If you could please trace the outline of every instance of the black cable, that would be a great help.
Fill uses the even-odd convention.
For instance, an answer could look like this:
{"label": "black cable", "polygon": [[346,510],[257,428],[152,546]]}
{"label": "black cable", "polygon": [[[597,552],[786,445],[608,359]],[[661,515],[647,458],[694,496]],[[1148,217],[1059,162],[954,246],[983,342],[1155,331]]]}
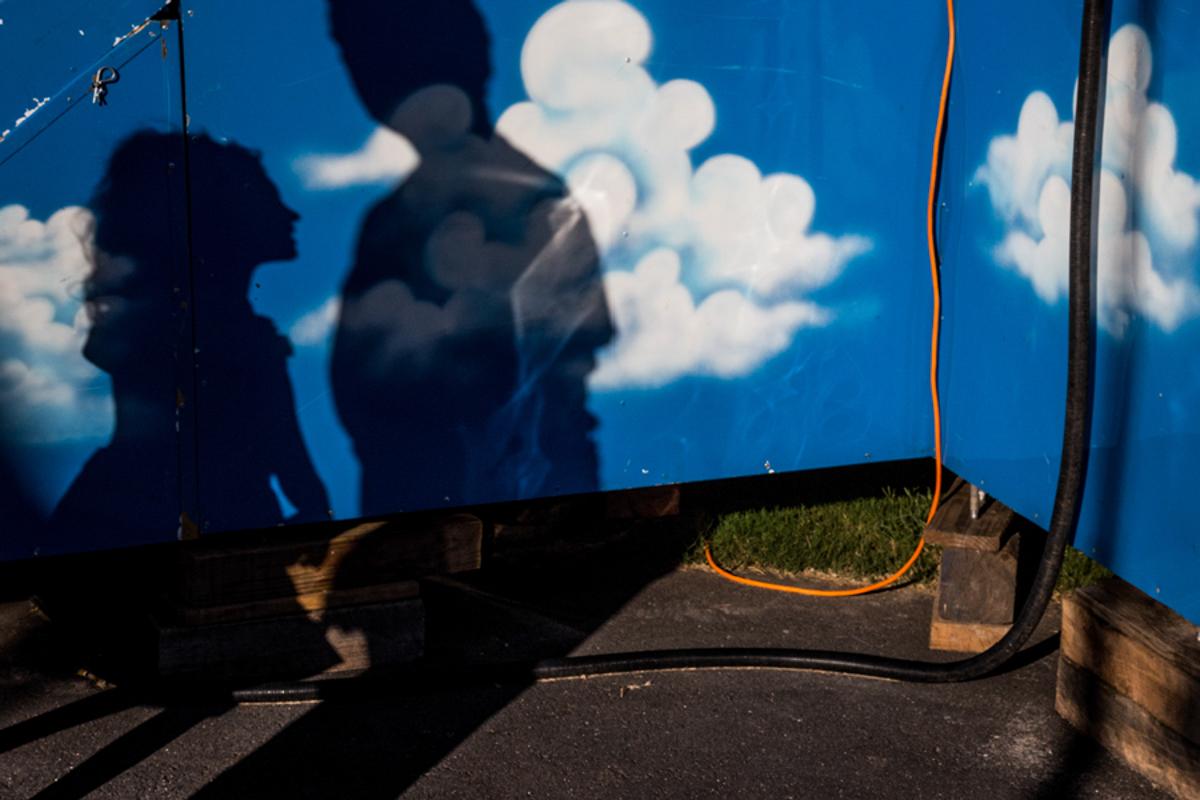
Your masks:
{"label": "black cable", "polygon": [[[1107,0],[1085,0],[1082,26],[1072,172],[1069,263],[1069,300],[1067,393],[1062,454],[1055,499],[1044,553],[1028,596],[1010,630],[996,644],[978,655],[954,662],[934,663],[863,654],[828,651],[760,648],[715,648],[642,651],[552,659],[523,665],[515,664],[470,668],[456,674],[419,668],[405,674],[422,680],[407,683],[410,690],[458,683],[471,678],[492,683],[573,679],[637,672],[710,669],[772,669],[825,671],[912,682],[933,683],[963,682],[994,674],[1022,648],[1037,627],[1051,599],[1067,545],[1076,530],[1085,480],[1091,423],[1093,355],[1093,287],[1095,195],[1107,21]],[[354,688],[354,681],[336,680],[279,684],[232,692],[236,702],[270,702],[340,698],[369,687],[384,688],[379,679],[368,679]]]}

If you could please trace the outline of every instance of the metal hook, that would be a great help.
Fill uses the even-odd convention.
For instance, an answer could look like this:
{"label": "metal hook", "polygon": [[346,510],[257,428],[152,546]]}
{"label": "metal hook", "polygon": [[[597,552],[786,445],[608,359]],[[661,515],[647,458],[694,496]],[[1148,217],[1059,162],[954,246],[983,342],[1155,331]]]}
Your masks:
{"label": "metal hook", "polygon": [[109,66],[102,66],[96,73],[92,81],[93,103],[102,106],[107,105],[106,99],[109,85],[119,82],[120,78],[120,73],[115,67]]}

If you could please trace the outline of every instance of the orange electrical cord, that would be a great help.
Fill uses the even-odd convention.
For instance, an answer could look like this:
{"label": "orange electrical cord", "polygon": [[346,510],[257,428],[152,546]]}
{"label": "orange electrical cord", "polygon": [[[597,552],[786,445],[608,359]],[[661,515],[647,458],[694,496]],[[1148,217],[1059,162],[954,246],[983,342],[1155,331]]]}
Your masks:
{"label": "orange electrical cord", "polygon": [[[955,48],[955,21],[953,0],[947,0],[947,12],[949,32],[947,52],[934,139],[927,208],[927,240],[931,271],[933,298],[933,313],[930,367],[930,385],[933,415],[936,476],[931,506],[927,515],[926,524],[932,521],[939,507],[942,484],[943,461],[940,402],[937,377],[941,313],[940,276],[935,231],[937,185],[940,172],[941,148]],[[925,542],[923,536],[910,558],[898,571],[886,578],[870,585],[851,589],[835,590],[812,589],[752,579],[739,576],[720,567],[714,559],[709,544],[705,544],[705,554],[709,565],[720,576],[736,583],[764,589],[816,597],[846,597],[867,594],[893,584],[908,572],[923,552]]]}

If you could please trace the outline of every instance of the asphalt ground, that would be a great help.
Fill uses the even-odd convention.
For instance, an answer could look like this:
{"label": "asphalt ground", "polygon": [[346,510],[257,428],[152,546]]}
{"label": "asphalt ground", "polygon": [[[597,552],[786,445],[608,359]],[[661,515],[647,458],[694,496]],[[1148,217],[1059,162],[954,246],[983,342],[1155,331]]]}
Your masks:
{"label": "asphalt ground", "polygon": [[[27,601],[0,606],[0,798],[207,798],[698,798],[1153,798],[1168,797],[1062,721],[1054,712],[1058,608],[1052,608],[1028,650],[1004,674],[962,685],[914,685],[831,674],[753,670],[651,673],[517,686],[490,684],[432,690],[403,685],[321,703],[240,706],[200,701],[165,708],[125,702],[121,694],[77,673],[87,656]],[[571,568],[502,570],[426,586],[429,658],[448,664],[566,653],[601,653],[628,649],[715,646],[809,647],[949,659],[926,648],[932,594],[911,586],[859,599],[824,600],[769,593],[730,584],[699,568],[669,569],[647,562],[620,573],[612,562],[584,559]],[[616,554],[628,566],[640,550]]]}

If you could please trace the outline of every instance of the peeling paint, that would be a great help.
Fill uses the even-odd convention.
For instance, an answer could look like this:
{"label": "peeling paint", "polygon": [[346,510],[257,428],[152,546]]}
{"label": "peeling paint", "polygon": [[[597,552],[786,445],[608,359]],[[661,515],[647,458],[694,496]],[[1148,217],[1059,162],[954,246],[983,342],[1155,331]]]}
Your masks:
{"label": "peeling paint", "polygon": [[114,39],[112,47],[116,47],[134,37],[151,26],[153,22],[157,21],[161,23],[160,28],[165,32],[169,27],[170,18],[164,18],[163,13],[174,4],[169,0],[153,14],[144,19],[139,23],[132,25],[129,32]]}
{"label": "peeling paint", "polygon": [[[157,21],[162,31],[169,30],[170,19],[155,19],[166,9],[171,6],[172,2],[166,2],[157,12],[138,23],[131,25],[128,32],[114,38],[111,49],[115,48],[139,35]],[[32,101],[36,104],[24,112],[15,122],[12,127],[0,132],[0,143],[4,142],[14,130],[26,122],[44,106],[50,102],[51,97],[44,97],[40,100],[35,97]],[[163,59],[167,58],[167,47],[165,37],[162,42]],[[86,32],[82,29],[77,29],[81,37],[86,36]],[[0,26],[4,25],[4,20],[0,17]],[[70,102],[71,96],[66,98]],[[152,37],[155,32],[151,31]]]}
{"label": "peeling paint", "polygon": [[148,18],[140,24],[132,26],[129,32],[121,36],[116,37],[113,42],[112,47],[114,48],[145,30],[149,25],[151,20]]}
{"label": "peeling paint", "polygon": [[33,98],[34,106],[25,110],[22,116],[16,120],[14,127],[19,127],[36,113],[51,100],[49,97],[45,97],[40,100]]}
{"label": "peeling paint", "polygon": [[21,126],[33,116],[43,107],[50,102],[50,97],[39,98],[33,98],[34,106],[27,108],[21,116],[17,118],[12,128],[4,130],[0,135],[0,144],[13,132],[11,131]]}

